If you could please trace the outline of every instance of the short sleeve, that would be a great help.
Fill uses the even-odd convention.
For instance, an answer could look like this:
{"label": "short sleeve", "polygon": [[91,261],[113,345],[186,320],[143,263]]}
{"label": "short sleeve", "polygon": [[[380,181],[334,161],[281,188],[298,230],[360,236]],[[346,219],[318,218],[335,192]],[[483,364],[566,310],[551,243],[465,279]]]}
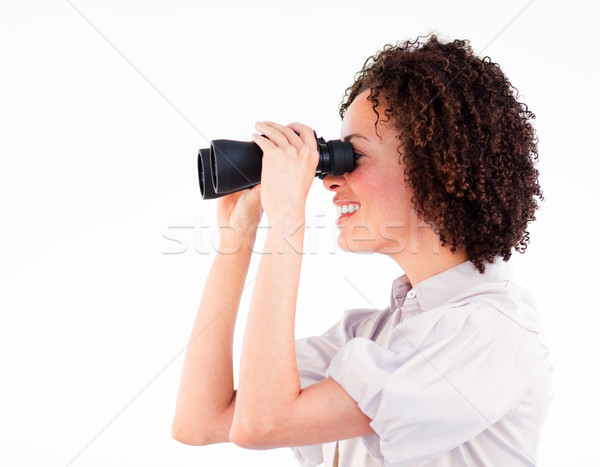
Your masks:
{"label": "short sleeve", "polygon": [[372,419],[371,425],[379,438],[379,450],[391,467],[424,465],[469,440],[496,422],[519,404],[531,382],[537,348],[537,334],[528,331],[492,307],[480,304],[460,307],[427,311],[396,326],[387,349],[368,339],[356,337],[347,341],[332,360],[325,375],[337,381],[358,404],[361,410]]}
{"label": "short sleeve", "polygon": [[[354,309],[344,312],[342,319],[321,335],[299,339],[295,340],[296,350],[296,356],[301,387],[304,388],[327,378],[326,373],[333,358],[347,342],[358,336],[371,337],[388,311],[381,311],[369,309]],[[323,463],[322,444],[291,448],[295,459],[304,467],[312,467]]]}
{"label": "short sleeve", "polygon": [[326,372],[332,359],[349,340],[355,337],[362,337],[371,338],[388,311],[382,311],[370,309],[354,309],[345,311],[342,319],[335,324],[320,336],[314,336],[295,340],[295,347],[298,369],[302,389],[326,378]]}

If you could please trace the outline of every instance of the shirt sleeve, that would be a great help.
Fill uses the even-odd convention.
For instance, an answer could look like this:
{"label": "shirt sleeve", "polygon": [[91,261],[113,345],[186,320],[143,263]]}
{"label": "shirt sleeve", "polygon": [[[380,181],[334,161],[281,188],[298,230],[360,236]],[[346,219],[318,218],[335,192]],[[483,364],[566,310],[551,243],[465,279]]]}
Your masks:
{"label": "shirt sleeve", "polygon": [[351,338],[342,347],[332,360],[325,374],[338,382],[372,421],[371,426],[380,439],[378,448],[390,466],[420,466],[432,461],[443,454],[471,439],[516,407],[524,396],[531,382],[537,348],[537,334],[531,332],[490,306],[481,304],[427,311],[396,326],[387,349],[369,339],[358,337]]}
{"label": "shirt sleeve", "polygon": [[[347,342],[359,335],[370,337],[376,330],[381,320],[385,317],[388,310],[381,311],[369,309],[354,309],[345,311],[342,319],[321,335],[299,339],[295,341],[298,371],[302,389],[327,378],[326,373],[333,358]],[[291,448],[295,459],[304,467],[311,467],[324,463],[323,457],[322,444]]]}
{"label": "shirt sleeve", "polygon": [[345,311],[342,319],[321,335],[298,339],[295,342],[296,359],[302,389],[327,378],[326,373],[332,359],[349,340],[358,336],[370,338],[377,329],[380,322],[385,317],[388,310],[381,311],[369,309],[354,309]]}

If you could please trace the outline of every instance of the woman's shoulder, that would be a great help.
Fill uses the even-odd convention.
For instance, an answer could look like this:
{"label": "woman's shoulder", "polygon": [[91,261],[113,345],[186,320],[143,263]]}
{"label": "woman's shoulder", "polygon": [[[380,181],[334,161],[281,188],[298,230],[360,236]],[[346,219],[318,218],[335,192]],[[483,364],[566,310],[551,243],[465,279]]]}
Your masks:
{"label": "woman's shoulder", "polygon": [[525,331],[542,335],[542,320],[534,297],[526,288],[511,280],[497,283],[484,282],[468,289],[456,296],[452,303],[448,304],[448,309],[463,309],[472,312],[475,316],[485,314],[497,314],[514,323]]}
{"label": "woman's shoulder", "polygon": [[357,308],[344,311],[343,316],[327,333],[338,332],[342,333],[349,339],[356,337],[361,337],[372,338],[387,321],[391,312],[390,307],[383,309],[377,309]]}

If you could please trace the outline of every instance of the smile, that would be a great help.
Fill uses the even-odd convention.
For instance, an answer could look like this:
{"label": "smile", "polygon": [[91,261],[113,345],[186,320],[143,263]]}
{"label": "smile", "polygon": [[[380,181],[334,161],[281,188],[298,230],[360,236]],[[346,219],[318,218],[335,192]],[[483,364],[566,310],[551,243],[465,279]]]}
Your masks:
{"label": "smile", "polygon": [[360,208],[360,204],[349,204],[341,206],[337,205],[337,214],[336,225],[338,226],[342,223],[348,218],[356,213]]}
{"label": "smile", "polygon": [[338,217],[344,214],[349,213],[354,213],[354,212],[359,210],[360,206],[359,204],[349,204],[341,206],[339,204],[337,207],[337,215]]}

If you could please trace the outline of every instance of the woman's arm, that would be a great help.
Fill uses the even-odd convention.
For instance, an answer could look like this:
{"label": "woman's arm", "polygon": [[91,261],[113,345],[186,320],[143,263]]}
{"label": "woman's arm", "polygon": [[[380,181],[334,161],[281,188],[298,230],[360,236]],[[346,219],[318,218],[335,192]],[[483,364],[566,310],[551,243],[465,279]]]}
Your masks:
{"label": "woman's arm", "polygon": [[[361,412],[356,403],[335,381],[328,379],[300,391],[295,355],[294,318],[304,236],[303,213],[298,207],[303,205],[307,193],[300,204],[291,203],[289,197],[279,196],[279,189],[272,184],[272,178],[287,174],[287,180],[299,176],[297,167],[288,166],[265,173],[263,157],[263,177],[274,190],[279,207],[285,207],[286,217],[273,215],[280,210],[272,206],[273,195],[264,200],[271,213],[270,220],[280,219],[281,223],[273,223],[265,244],[265,251],[275,254],[262,256],[245,334],[239,390],[233,391],[232,352],[233,329],[255,238],[247,233],[254,231],[260,220],[261,184],[241,196],[239,192],[218,199],[218,218],[222,233],[221,250],[237,251],[230,255],[218,253],[213,263],[194,325],[185,359],[172,434],[175,439],[186,444],[201,445],[232,440],[242,446],[256,448],[305,445],[347,438],[372,433],[368,418]],[[314,166],[305,175],[306,193],[314,176]],[[304,138],[314,138],[312,130],[298,127]],[[236,250],[245,235],[249,239]],[[285,185],[285,177],[279,180]]]}
{"label": "woman's arm", "polygon": [[[284,413],[299,395],[300,387],[295,354],[294,335],[295,312],[302,254],[304,231],[304,221],[300,218],[290,218],[270,225],[258,270],[245,331],[242,353],[237,405],[232,435],[250,432],[256,432],[257,428],[270,432],[270,425],[278,422],[279,415]],[[247,422],[251,426],[243,426]]]}
{"label": "woman's arm", "polygon": [[185,357],[172,431],[172,435],[176,440],[186,444],[201,445],[229,441],[228,435],[233,414],[232,401],[234,397],[232,358],[232,348],[233,334],[239,303],[250,261],[251,251],[241,251],[235,254],[217,254],[212,265],[193,327]]}
{"label": "woman's arm", "polygon": [[250,262],[256,229],[260,220],[260,187],[241,193],[236,193],[219,199],[217,212],[221,235],[221,240],[206,283],[186,352],[171,434],[176,440],[186,444],[202,445],[229,441],[229,435],[235,403],[235,395],[233,386],[232,349],[233,335],[237,313]]}
{"label": "woman's arm", "polygon": [[231,441],[243,447],[263,449],[287,446],[298,446],[326,442],[371,434],[370,420],[337,382],[327,379],[301,391],[295,354],[294,326],[296,302],[301,265],[304,231],[304,220],[290,218],[271,226],[266,241],[255,284],[243,342],[240,376],[234,419],[230,434]]}
{"label": "woman's arm", "polygon": [[[286,255],[265,255],[260,264],[245,335],[240,386],[247,388],[241,407],[236,408],[238,396],[233,389],[232,350],[233,330],[251,254],[250,248],[245,248],[232,255],[218,253],[214,260],[194,324],[185,358],[172,434],[177,441],[192,445],[203,445],[231,441],[241,446],[252,448],[271,448],[285,446],[299,446],[358,436],[374,432],[369,425],[370,419],[361,412],[356,402],[331,378],[300,391],[295,355],[293,319],[295,308],[295,297],[291,307],[275,309],[279,306],[271,300],[274,290],[279,290],[278,303],[291,293],[294,298],[297,293],[301,256],[304,225],[283,246]],[[282,238],[279,229],[272,229],[267,236],[264,249],[281,247],[277,240]],[[222,239],[220,251],[232,251],[226,239]],[[235,410],[237,421],[236,427],[231,427]],[[298,272],[289,275],[290,267]],[[277,278],[275,283],[268,278]]]}
{"label": "woman's arm", "polygon": [[267,448],[318,443],[373,433],[369,425],[370,419],[361,412],[356,403],[339,384],[330,379],[301,390],[295,354],[295,314],[304,239],[304,211],[306,196],[313,178],[318,157],[313,133],[310,128],[297,124],[286,127],[272,123],[256,125],[269,139],[254,136],[263,151],[263,162],[261,202],[269,220],[269,228],[255,284],[245,332],[235,412],[230,437],[233,442],[244,447]]}

